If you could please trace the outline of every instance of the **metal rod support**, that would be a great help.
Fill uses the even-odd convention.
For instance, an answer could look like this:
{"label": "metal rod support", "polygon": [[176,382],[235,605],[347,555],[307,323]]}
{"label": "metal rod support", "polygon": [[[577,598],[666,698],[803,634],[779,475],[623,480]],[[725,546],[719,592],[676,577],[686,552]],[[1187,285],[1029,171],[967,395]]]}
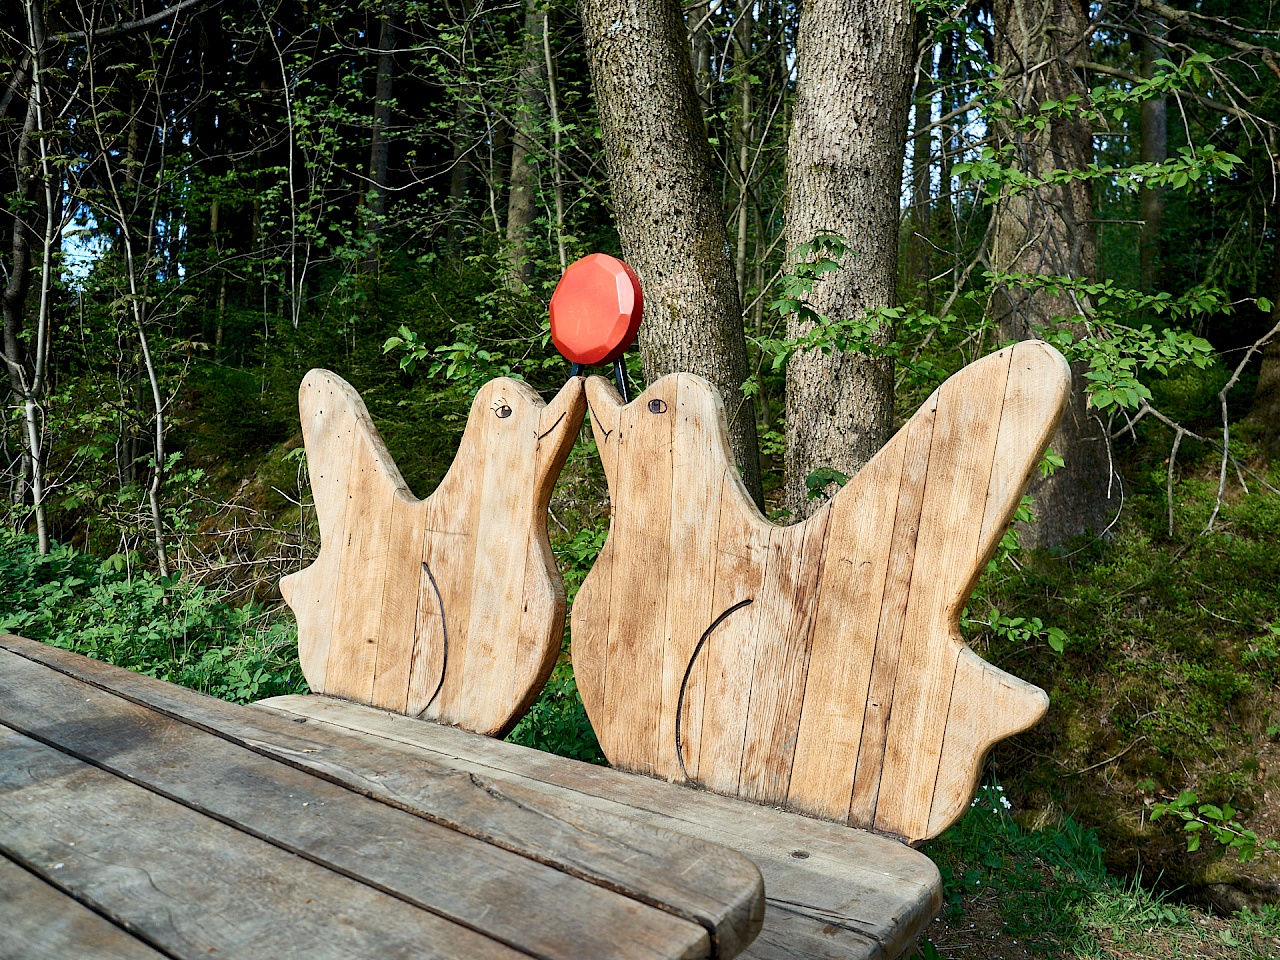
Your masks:
{"label": "metal rod support", "polygon": [[615,359],[613,365],[615,380],[619,393],[624,404],[630,403],[630,399],[623,359],[620,357]]}

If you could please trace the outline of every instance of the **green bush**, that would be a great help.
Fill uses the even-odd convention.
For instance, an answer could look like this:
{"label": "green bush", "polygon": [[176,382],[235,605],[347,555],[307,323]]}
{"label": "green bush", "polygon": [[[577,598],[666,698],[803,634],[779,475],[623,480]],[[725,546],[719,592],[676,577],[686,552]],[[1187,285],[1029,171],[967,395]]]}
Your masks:
{"label": "green bush", "polygon": [[0,629],[242,704],[269,696],[306,692],[297,657],[295,628],[291,621],[269,617],[265,609],[252,604],[232,606],[201,586],[186,583],[177,575],[162,579],[149,571],[131,569],[131,558],[119,554],[104,562],[67,544],[56,544],[48,556],[39,556],[34,537],[2,531],[0,541]]}

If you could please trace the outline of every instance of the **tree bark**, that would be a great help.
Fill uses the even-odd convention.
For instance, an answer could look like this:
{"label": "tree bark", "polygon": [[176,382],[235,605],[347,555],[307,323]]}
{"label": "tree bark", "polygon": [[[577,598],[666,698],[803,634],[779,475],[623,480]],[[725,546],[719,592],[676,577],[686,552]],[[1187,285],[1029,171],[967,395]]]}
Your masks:
{"label": "tree bark", "polygon": [[[15,498],[23,505],[30,490],[31,515],[35,520],[39,553],[48,554],[51,544],[47,518],[41,400],[44,393],[49,345],[50,298],[57,217],[55,193],[45,122],[49,114],[45,81],[45,45],[43,12],[34,0],[27,0],[24,10],[30,42],[30,86],[27,92],[27,110],[14,159],[15,196],[34,202],[37,183],[43,184],[44,204],[43,216],[32,215],[38,206],[33,202],[12,206],[12,238],[9,280],[2,297],[4,336],[3,361],[9,375],[13,403],[23,410],[23,487]],[[32,238],[41,238],[40,288],[31,349],[24,349],[21,339],[26,319],[33,261]]]}
{"label": "tree bark", "polygon": [[[907,0],[812,0],[801,9],[796,53],[797,73],[794,116],[788,144],[786,240],[789,251],[825,232],[841,235],[849,249],[837,270],[824,274],[809,296],[809,307],[831,320],[850,320],[870,309],[893,304],[896,296],[900,189],[909,109],[915,14]],[[816,350],[796,354],[787,365],[787,444],[784,467],[785,505],[797,519],[813,514],[822,500],[809,497],[805,479],[818,467],[830,467],[852,477],[890,437],[893,427],[893,362],[851,353],[824,354]],[[800,337],[808,328],[793,315],[788,324],[788,338]]]}
{"label": "tree bark", "polygon": [[735,273],[740,297],[745,303],[747,290],[747,257],[749,217],[751,202],[751,148],[753,136],[753,104],[750,61],[754,20],[754,6],[752,0],[740,0],[737,12],[737,21],[734,31],[735,69],[735,81],[738,115],[733,126],[737,172],[737,227]]}
{"label": "tree bark", "polygon": [[711,107],[711,58],[712,44],[710,30],[712,13],[710,1],[696,4],[690,9],[688,17],[689,39],[689,52],[699,106],[704,119]]}
{"label": "tree bark", "polygon": [[728,412],[731,444],[745,484],[758,504],[762,501],[754,405],[740,390],[748,374],[745,336],[733,260],[713,171],[713,160],[699,106],[680,5],[672,0],[579,0],[616,218],[624,257],[637,272],[644,289],[645,319],[639,334],[645,380],[650,381],[668,373],[682,370],[703,376],[719,390]]}
{"label": "tree bark", "polygon": [[[1092,222],[1091,182],[1075,180],[1004,195],[998,204],[990,260],[997,273],[1094,278],[1097,253]],[[1073,94],[1087,96],[1088,89],[1071,64],[1085,58],[1086,12],[1077,0],[995,0],[996,60],[1003,69],[1015,116],[1038,115],[1042,101],[1051,99],[1060,103]],[[1112,481],[1105,425],[1087,409],[1082,368],[1077,365],[1071,401],[1051,446],[1066,462],[1052,477],[1036,477],[1031,486],[1037,520],[1023,535],[1027,546],[1055,546],[1087,530],[1101,531],[1120,502],[1119,484]],[[1051,171],[1084,168],[1093,158],[1091,126],[1078,115],[1051,116],[1043,129],[1014,130],[1010,124],[1000,124],[997,132],[1003,142],[1015,146],[1018,166],[1032,177],[1043,177]],[[1009,284],[998,289],[993,306],[1002,339],[1026,339],[1061,325],[1055,318],[1087,316],[1091,305],[1082,298]],[[1078,338],[1086,334],[1082,322],[1068,324]]]}
{"label": "tree bark", "polygon": [[[933,83],[933,47],[926,51],[915,92],[912,123],[911,154],[911,232],[906,244],[908,259],[906,274],[911,295],[923,292],[931,275],[930,251],[931,183],[933,133],[928,129],[932,121]],[[917,14],[917,35],[926,29],[927,17],[923,14]],[[946,76],[939,71],[939,78]]]}
{"label": "tree bark", "polygon": [[[1140,279],[1143,292],[1153,293],[1163,288],[1163,253],[1161,237],[1164,211],[1164,187],[1144,185],[1140,192],[1140,210],[1143,223],[1140,232]],[[1140,118],[1141,132],[1141,160],[1145,163],[1161,163],[1167,160],[1167,98],[1164,94],[1142,101]],[[1165,54],[1156,38],[1165,36],[1166,30],[1163,20],[1153,16],[1146,20],[1146,32],[1141,39],[1142,75],[1149,79],[1155,74],[1155,61]]]}
{"label": "tree bark", "polygon": [[552,157],[553,191],[555,211],[555,231],[559,264],[562,275],[568,266],[565,242],[565,207],[564,184],[561,145],[562,135],[560,125],[556,71],[551,49],[549,11],[544,9],[543,18],[542,42],[545,59],[548,101],[552,130]]}
{"label": "tree bark", "polygon": [[545,107],[545,75],[543,42],[546,28],[546,14],[535,0],[525,0],[524,38],[517,92],[516,111],[514,119],[506,228],[507,279],[510,288],[517,291],[525,287],[533,274],[528,239],[528,230],[534,220],[536,206],[535,197],[538,180],[537,168],[532,158],[536,151]]}

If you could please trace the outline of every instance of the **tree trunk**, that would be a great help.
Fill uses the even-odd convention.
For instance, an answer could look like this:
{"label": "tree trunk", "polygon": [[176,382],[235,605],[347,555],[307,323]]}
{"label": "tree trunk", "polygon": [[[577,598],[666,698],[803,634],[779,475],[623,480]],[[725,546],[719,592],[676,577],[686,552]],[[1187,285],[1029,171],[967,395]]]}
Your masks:
{"label": "tree trunk", "polygon": [[[933,47],[926,51],[915,93],[911,145],[911,232],[906,244],[909,260],[906,271],[910,295],[918,295],[924,292],[931,274],[930,248],[932,133],[928,128],[932,121],[933,83]],[[917,34],[927,29],[927,19],[924,14],[917,14]],[[939,78],[946,76],[939,71]]]}
{"label": "tree trunk", "polygon": [[713,176],[713,161],[696,93],[680,5],[672,0],[579,0],[616,218],[624,256],[637,272],[644,288],[645,320],[639,335],[645,379],[651,381],[670,372],[685,371],[703,376],[719,390],[728,412],[731,444],[746,487],[759,504],[762,500],[754,406],[741,390],[748,373],[741,304],[718,191]]}
{"label": "tree trunk", "polygon": [[543,41],[546,28],[546,14],[535,0],[526,0],[523,47],[514,118],[506,229],[507,238],[508,284],[512,290],[522,290],[532,277],[532,263],[529,249],[528,230],[534,220],[536,205],[535,201],[538,173],[532,157],[536,150],[545,106],[545,75]]}
{"label": "tree trunk", "polygon": [[712,44],[710,30],[712,14],[711,3],[695,3],[688,13],[689,45],[690,57],[699,106],[704,118],[711,107],[711,58]]}
{"label": "tree trunk", "polygon": [[[952,193],[952,171],[955,160],[955,124],[961,121],[954,120],[939,129],[939,185],[938,198],[933,211],[933,222],[947,231],[948,237],[955,237],[955,208]],[[944,89],[940,107],[941,116],[948,115],[962,103],[958,85],[961,77],[957,72],[961,67],[957,62],[957,38],[955,33],[949,33],[941,46],[938,56],[938,77],[951,81]],[[958,240],[952,239],[953,257],[958,255],[960,247]]]}
{"label": "tree trunk", "polygon": [[754,20],[754,5],[752,0],[740,0],[737,13],[737,23],[734,30],[735,70],[735,81],[738,116],[733,128],[736,149],[737,181],[737,227],[735,273],[740,297],[745,303],[746,293],[748,230],[751,201],[751,150],[753,135],[753,104],[750,61]]}
{"label": "tree trunk", "polygon": [[[796,48],[797,73],[794,115],[788,146],[786,240],[789,251],[823,233],[840,234],[849,249],[837,270],[824,274],[809,296],[809,307],[832,321],[853,319],[868,310],[893,304],[896,292],[900,190],[910,98],[911,67],[914,50],[914,14],[907,0],[813,0],[802,8]],[[787,444],[784,469],[785,505],[796,519],[810,515],[822,501],[809,497],[805,479],[819,467],[830,467],[852,477],[890,437],[893,427],[893,367],[891,361],[850,353],[824,354],[817,350],[796,354],[787,366]],[[799,337],[807,328],[793,315],[788,324],[788,338]]]}
{"label": "tree trunk", "polygon": [[386,220],[388,183],[389,137],[393,80],[393,52],[395,45],[395,11],[394,0],[384,0],[382,9],[375,91],[369,170],[371,185],[368,205],[367,232],[369,243],[366,265],[367,272],[374,273],[378,271],[381,242]]}
{"label": "tree trunk", "polygon": [[[1083,48],[1087,15],[1077,0],[996,0],[993,6],[997,63],[1003,67],[1015,117],[1037,116],[1044,99],[1062,102],[1073,94],[1086,97],[1089,89],[1070,64],[1088,57]],[[1065,184],[1040,187],[1000,198],[989,261],[998,273],[1093,278],[1097,261],[1092,221],[1092,188],[1089,181],[1073,180]],[[1085,405],[1083,370],[1077,365],[1070,403],[1051,446],[1066,462],[1052,477],[1034,479],[1030,493],[1035,497],[1037,521],[1023,535],[1027,546],[1055,546],[1087,530],[1101,531],[1121,501],[1118,483],[1112,483],[1105,426]],[[1051,117],[1042,130],[1014,130],[1005,123],[996,131],[1004,143],[1014,145],[1019,169],[1036,178],[1056,169],[1082,169],[1093,159],[1092,132],[1088,121],[1071,114]],[[1091,305],[1076,296],[1009,284],[998,289],[994,304],[1001,339],[1027,339],[1059,325],[1055,318],[1087,315]],[[1082,322],[1068,325],[1077,338],[1086,335]]]}
{"label": "tree trunk", "polygon": [[565,204],[562,156],[562,134],[560,125],[556,71],[551,48],[549,12],[544,9],[542,39],[545,62],[548,100],[553,138],[552,155],[553,190],[555,213],[555,230],[558,257],[561,273],[568,267],[565,240]]}
{"label": "tree trunk", "polygon": [[[468,185],[471,171],[469,158],[474,147],[471,128],[471,85],[467,82],[468,70],[466,64],[460,64],[457,90],[448,92],[454,99],[454,114],[450,137],[452,155],[446,235],[450,241],[457,241],[463,234],[462,226],[466,214]],[[454,24],[461,26],[468,23],[472,15],[473,0],[462,0],[459,15]],[[495,232],[499,230],[496,208],[491,206]],[[499,151],[498,146],[495,142],[492,146],[495,162]],[[500,127],[493,132],[495,141],[502,132]]]}
{"label": "tree trunk", "polygon": [[[1140,268],[1141,288],[1144,293],[1153,293],[1163,288],[1163,263],[1161,235],[1164,210],[1164,188],[1159,186],[1143,186],[1140,192],[1140,207],[1142,223],[1140,234]],[[1167,97],[1160,94],[1141,103],[1141,160],[1145,163],[1163,163],[1167,158]],[[1156,39],[1166,34],[1165,22],[1156,16],[1146,20],[1146,32],[1141,40],[1142,62],[1142,75],[1149,80],[1155,72],[1155,61],[1164,55],[1165,51]]]}
{"label": "tree trunk", "polygon": [[[27,92],[27,109],[14,160],[15,196],[32,202],[12,205],[12,240],[8,282],[2,297],[4,336],[3,350],[14,406],[22,406],[23,486],[14,498],[24,507],[28,491],[41,555],[50,551],[50,537],[47,519],[41,401],[44,390],[48,356],[49,314],[56,227],[55,194],[45,122],[49,115],[45,82],[43,13],[34,0],[24,4],[31,50],[30,86]],[[33,267],[32,238],[41,238],[40,288],[36,315],[29,348],[22,343]],[[37,182],[43,184],[44,201],[42,217],[35,199]]]}

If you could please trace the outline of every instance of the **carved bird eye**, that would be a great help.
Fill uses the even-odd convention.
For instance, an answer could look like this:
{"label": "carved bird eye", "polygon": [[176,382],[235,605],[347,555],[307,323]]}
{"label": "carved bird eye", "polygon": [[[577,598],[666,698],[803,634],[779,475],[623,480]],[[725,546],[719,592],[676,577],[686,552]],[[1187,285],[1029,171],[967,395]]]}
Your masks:
{"label": "carved bird eye", "polygon": [[666,412],[667,406],[663,400],[659,399],[654,399],[648,402],[648,410],[654,414],[660,414]]}
{"label": "carved bird eye", "polygon": [[499,406],[495,409],[495,413],[498,418],[508,418],[513,412],[509,405],[504,404]]}

